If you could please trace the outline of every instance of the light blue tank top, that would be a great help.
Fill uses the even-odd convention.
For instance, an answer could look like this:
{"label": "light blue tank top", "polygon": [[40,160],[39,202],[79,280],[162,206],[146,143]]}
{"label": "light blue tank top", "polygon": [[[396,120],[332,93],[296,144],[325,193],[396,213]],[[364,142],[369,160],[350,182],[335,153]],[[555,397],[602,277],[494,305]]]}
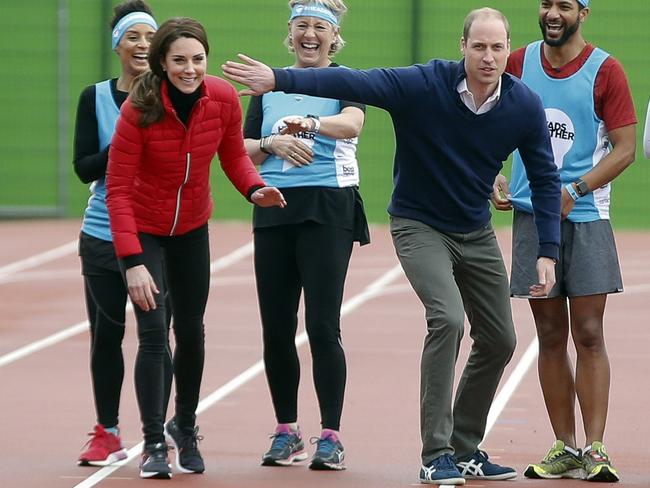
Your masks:
{"label": "light blue tank top", "polygon": [[[570,77],[562,79],[551,78],[544,71],[541,58],[542,41],[538,41],[527,46],[522,71],[522,80],[541,97],[546,113],[555,162],[559,169],[563,186],[574,181],[592,169],[611,149],[604,123],[596,114],[594,103],[594,86],[599,69],[609,55],[596,47],[580,69]],[[577,202],[567,218],[574,222],[586,222],[609,218],[610,183],[575,201]],[[520,154],[517,150],[514,154],[510,187],[513,206],[517,209],[532,213],[531,194],[529,184]]]}
{"label": "light blue tank top", "polygon": [[[90,185],[91,194],[84,215],[82,231],[87,234],[106,241],[112,241],[108,213],[106,205],[106,197],[105,178],[101,177]],[[103,150],[110,144],[120,112],[119,108],[116,104],[112,95],[110,85],[110,80],[106,80],[95,85],[95,104],[98,127],[99,149]]]}
{"label": "light blue tank top", "polygon": [[[282,188],[312,186],[340,188],[359,185],[359,171],[356,156],[357,138],[343,139],[334,139],[318,134],[304,132],[296,135],[307,145],[311,147],[314,154],[312,163],[302,167],[297,167],[275,155],[270,155],[261,166],[261,175],[268,185]],[[299,94],[287,94],[283,92],[271,92],[262,96],[263,120],[261,130],[262,137],[279,133],[284,126],[283,120],[292,116],[301,117],[308,115],[326,116],[339,114],[341,109],[339,100],[315,97]]]}

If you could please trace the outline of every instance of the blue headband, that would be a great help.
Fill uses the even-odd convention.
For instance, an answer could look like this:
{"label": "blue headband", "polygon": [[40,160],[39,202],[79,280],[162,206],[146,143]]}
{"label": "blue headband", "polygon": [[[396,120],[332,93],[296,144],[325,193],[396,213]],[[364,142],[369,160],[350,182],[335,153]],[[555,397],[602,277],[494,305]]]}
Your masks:
{"label": "blue headband", "polygon": [[290,21],[297,17],[316,17],[327,21],[333,25],[338,27],[338,21],[334,13],[327,7],[321,4],[305,5],[298,4],[293,7],[290,17]]}
{"label": "blue headband", "polygon": [[577,0],[579,4],[580,4],[584,7],[588,7],[589,5],[589,0]]}
{"label": "blue headband", "polygon": [[133,12],[121,18],[112,32],[112,49],[115,50],[124,35],[129,28],[136,24],[146,24],[157,30],[158,27],[153,17],[145,12]]}

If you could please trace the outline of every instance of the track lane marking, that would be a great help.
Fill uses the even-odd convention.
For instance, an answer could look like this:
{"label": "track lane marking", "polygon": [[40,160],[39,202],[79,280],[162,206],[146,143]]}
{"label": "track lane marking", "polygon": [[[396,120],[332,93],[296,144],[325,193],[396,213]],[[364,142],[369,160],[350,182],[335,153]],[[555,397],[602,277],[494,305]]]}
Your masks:
{"label": "track lane marking", "polygon": [[[247,383],[264,371],[263,360],[259,360],[245,370],[200,401],[196,410],[197,416]],[[347,315],[366,302],[375,297],[381,295],[383,290],[388,284],[404,274],[400,265],[396,265],[369,285],[360,293],[352,297],[341,306],[341,317]],[[128,450],[126,459],[110,466],[104,467],[99,470],[82,482],[74,486],[74,488],[91,488],[140,455],[142,451],[143,441]],[[296,346],[300,347],[307,342],[307,332],[303,332],[296,337]]]}
{"label": "track lane marking", "polygon": [[[88,320],[84,320],[63,330],[50,335],[42,339],[30,343],[4,355],[0,356],[0,368],[65,340],[88,330],[89,326]],[[253,243],[251,241],[238,248],[226,255],[213,261],[210,266],[210,270],[211,274],[226,268],[239,261],[251,255],[253,251]],[[129,300],[126,309],[126,313],[130,313],[134,308]]]}
{"label": "track lane marking", "polygon": [[77,249],[78,240],[75,240],[49,250],[15,262],[0,267],[0,285],[8,280],[8,276],[15,273],[44,264],[75,252]]}

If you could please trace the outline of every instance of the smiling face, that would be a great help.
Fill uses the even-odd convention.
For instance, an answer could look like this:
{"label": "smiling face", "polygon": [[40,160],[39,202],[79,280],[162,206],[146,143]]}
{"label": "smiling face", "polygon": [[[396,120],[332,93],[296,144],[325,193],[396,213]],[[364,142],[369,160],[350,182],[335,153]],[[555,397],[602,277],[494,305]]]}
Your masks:
{"label": "smiling face", "polygon": [[331,46],[335,39],[338,28],[334,26],[325,20],[315,17],[297,17],[289,22],[289,33],[292,47],[294,51],[296,60],[295,67],[324,67],[330,64],[329,54]]}
{"label": "smiling face", "polygon": [[553,47],[558,47],[567,43],[577,31],[587,15],[588,9],[580,9],[577,0],[542,0],[540,4],[539,19],[539,23],[545,43]]}
{"label": "smiling face", "polygon": [[507,59],[510,53],[510,43],[505,25],[501,19],[493,16],[483,16],[475,19],[471,25],[466,38],[461,38],[461,50],[463,54],[468,84],[477,88],[481,86],[485,89],[495,86],[505,70]]}
{"label": "smiling face", "polygon": [[167,72],[167,76],[170,82],[180,91],[187,94],[193,93],[202,83],[207,67],[207,56],[203,44],[195,38],[185,37],[181,37],[170,44],[169,49],[161,63],[163,69]]}
{"label": "smiling face", "polygon": [[119,57],[122,67],[122,71],[126,74],[134,77],[149,69],[148,60],[149,47],[153,36],[156,30],[148,24],[133,24],[125,33],[117,46],[116,45],[115,51]]}

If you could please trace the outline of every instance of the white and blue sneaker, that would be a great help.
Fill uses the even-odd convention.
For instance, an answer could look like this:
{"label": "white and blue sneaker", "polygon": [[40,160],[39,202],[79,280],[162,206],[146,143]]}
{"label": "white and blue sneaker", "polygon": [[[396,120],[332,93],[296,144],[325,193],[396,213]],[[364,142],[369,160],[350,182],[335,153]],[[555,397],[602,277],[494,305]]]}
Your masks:
{"label": "white and blue sneaker", "polygon": [[465,485],[465,480],[454,462],[453,457],[449,454],[443,454],[426,465],[422,465],[419,474],[419,480],[421,483],[432,484]]}
{"label": "white and blue sneaker", "polygon": [[347,469],[344,463],[345,454],[343,446],[336,432],[329,429],[324,429],[319,438],[315,437],[310,440],[312,444],[316,444],[317,448],[310,462],[309,468],[313,470],[330,470],[339,471]]}
{"label": "white and blue sneaker", "polygon": [[498,480],[505,480],[517,478],[517,473],[515,469],[498,465],[490,462],[487,453],[481,450],[477,450],[471,455],[456,459],[456,467],[464,478],[469,479]]}

